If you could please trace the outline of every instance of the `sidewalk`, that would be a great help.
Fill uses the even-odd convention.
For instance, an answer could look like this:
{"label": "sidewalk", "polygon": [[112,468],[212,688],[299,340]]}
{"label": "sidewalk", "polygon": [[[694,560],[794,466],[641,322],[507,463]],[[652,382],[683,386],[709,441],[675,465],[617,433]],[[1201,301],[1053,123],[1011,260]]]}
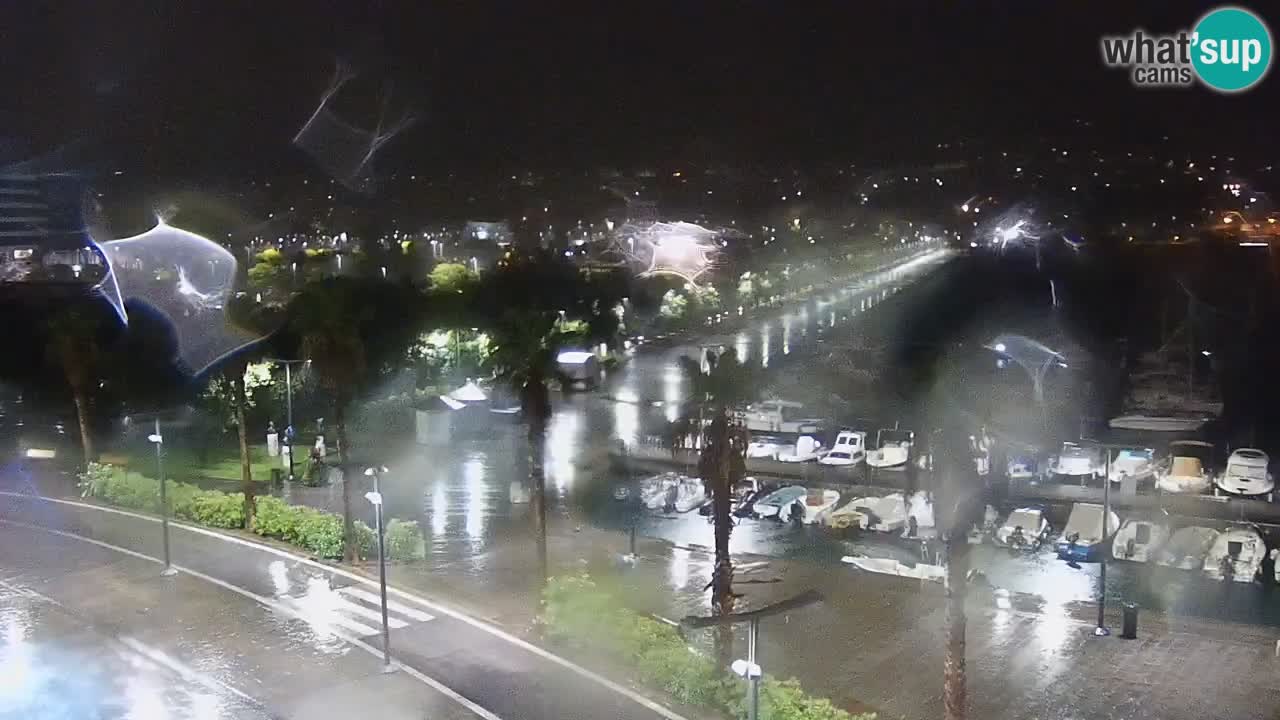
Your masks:
{"label": "sidewalk", "polygon": [[[629,689],[607,681],[505,631],[446,606],[431,603],[398,589],[391,595],[393,655],[409,676],[425,678],[428,686],[454,692],[487,718],[542,720],[616,718],[623,720],[683,720],[683,716]],[[173,565],[305,622],[309,628],[376,651],[381,645],[376,607],[377,584],[356,573],[306,559],[232,535],[172,523],[170,538]],[[92,539],[117,551],[157,558],[163,555],[158,521],[152,518],[72,502],[22,498],[8,494],[0,505],[0,520],[22,528],[26,524]],[[212,619],[212,625],[239,631],[242,618],[232,615]],[[117,610],[137,605],[127,597],[117,597],[108,604]],[[160,637],[183,636],[180,621],[178,625],[156,633]],[[315,682],[317,688],[332,687],[334,674]],[[12,543],[10,552],[20,557],[26,549],[22,543]],[[37,529],[27,534],[44,539]]]}
{"label": "sidewalk", "polygon": [[[1256,718],[1271,720],[1280,704],[1280,658],[1275,657],[1276,629],[1143,613],[1137,640],[1093,637],[1093,605],[1046,606],[1033,596],[1005,597],[974,587],[968,600],[968,674],[971,715],[986,718]],[[812,587],[823,592],[824,602],[763,624],[759,660],[771,675],[799,677],[806,689],[851,710],[877,710],[884,717],[929,718],[941,714],[942,588],[935,584],[860,573],[846,567],[739,555],[737,564],[767,563],[756,570],[738,573],[736,589],[744,594],[738,609],[757,607]],[[599,686],[511,640],[530,628],[537,604],[528,538],[513,537],[462,567],[421,564],[391,567],[391,583],[433,601],[425,610],[438,619],[391,632],[396,656],[503,717],[658,717],[662,714]],[[623,593],[632,607],[673,618],[707,612],[705,586],[713,561],[708,550],[640,540],[641,560],[635,567],[618,562],[629,542],[624,534],[582,528],[563,516],[552,521],[549,551],[554,573],[586,570]],[[280,556],[213,539],[216,533],[174,529],[174,556],[220,571],[231,581],[271,596],[272,588],[260,569]],[[43,515],[70,524],[67,529],[159,551],[155,522],[132,520],[101,511],[62,507]],[[285,563],[294,586],[316,573],[340,585],[346,581],[333,569]],[[457,606],[494,621],[503,629],[495,635],[444,614]],[[6,496],[0,519],[21,510]],[[1110,616],[1107,623],[1118,629],[1120,617]]]}
{"label": "sidewalk", "polygon": [[378,658],[350,646],[320,624],[273,612],[251,598],[187,574],[161,578],[158,564],[79,540],[0,522],[0,612],[8,627],[0,641],[5,670],[5,691],[0,698],[0,716],[33,720],[124,716],[149,717],[345,720],[373,706],[387,720],[466,720],[478,716],[452,698],[404,673],[383,674]]}

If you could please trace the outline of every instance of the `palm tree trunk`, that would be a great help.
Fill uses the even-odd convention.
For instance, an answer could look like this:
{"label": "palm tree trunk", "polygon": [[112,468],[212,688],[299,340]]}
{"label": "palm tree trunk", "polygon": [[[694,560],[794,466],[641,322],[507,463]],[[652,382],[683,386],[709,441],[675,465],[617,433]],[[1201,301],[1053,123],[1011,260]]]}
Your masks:
{"label": "palm tree trunk", "polygon": [[536,565],[539,597],[548,580],[548,566],[544,459],[547,424],[551,413],[549,393],[544,379],[540,373],[534,371],[523,389],[522,403],[528,425],[528,438],[529,474],[536,554]]}
{"label": "palm tree trunk", "polygon": [[548,566],[544,459],[546,428],[545,420],[530,418],[528,431],[529,477],[531,493],[531,505],[535,538],[537,578],[539,594],[546,585],[548,578]]}
{"label": "palm tree trunk", "polygon": [[945,649],[943,698],[944,702],[944,720],[964,720],[967,714],[966,665],[966,624],[965,601],[969,564],[967,539],[962,529],[957,528],[946,534],[945,550],[947,557],[945,617],[946,645]]}
{"label": "palm tree trunk", "polygon": [[346,399],[339,397],[335,403],[335,427],[337,435],[339,463],[343,480],[342,497],[343,525],[343,553],[344,561],[350,563],[355,562],[357,545],[354,533],[354,520],[352,514],[352,486],[355,481],[355,475],[349,465],[350,450],[345,423]]}
{"label": "palm tree trunk", "polygon": [[[729,426],[724,412],[718,412],[710,429],[711,434],[710,441],[703,451],[713,453],[709,476],[705,479],[711,486],[713,509],[715,562],[712,579],[712,608],[715,615],[724,616],[733,614],[735,598],[732,588],[733,570],[729,547],[732,528],[731,502]],[[727,667],[733,660],[733,632],[732,625],[725,623],[717,626],[715,637],[715,652],[721,667]]]}
{"label": "palm tree trunk", "polygon": [[237,426],[241,466],[241,483],[244,500],[245,529],[253,530],[256,508],[251,465],[249,453],[245,415],[246,398],[243,371],[239,376],[231,379],[232,384],[235,420]]}
{"label": "palm tree trunk", "polygon": [[78,425],[81,437],[84,459],[86,466],[97,459],[89,424],[87,397],[82,389],[77,388],[73,390],[74,401],[76,408]]}

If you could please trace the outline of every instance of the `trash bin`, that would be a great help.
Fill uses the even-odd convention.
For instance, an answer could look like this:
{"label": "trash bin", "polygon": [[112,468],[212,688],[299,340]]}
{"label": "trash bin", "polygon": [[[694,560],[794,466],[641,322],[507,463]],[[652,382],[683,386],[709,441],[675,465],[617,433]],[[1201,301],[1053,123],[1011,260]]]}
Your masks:
{"label": "trash bin", "polygon": [[1138,608],[1136,604],[1128,603],[1123,606],[1122,634],[1120,635],[1125,639],[1136,639],[1138,616]]}
{"label": "trash bin", "polygon": [[283,485],[284,479],[284,471],[279,468],[271,468],[271,481],[273,486],[279,487]]}

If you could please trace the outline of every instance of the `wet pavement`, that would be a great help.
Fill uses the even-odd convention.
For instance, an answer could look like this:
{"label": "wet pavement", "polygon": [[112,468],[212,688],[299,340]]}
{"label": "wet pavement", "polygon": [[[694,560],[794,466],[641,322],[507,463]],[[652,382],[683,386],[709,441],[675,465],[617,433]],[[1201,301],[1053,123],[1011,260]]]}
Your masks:
{"label": "wet pavement", "polygon": [[285,615],[235,592],[187,574],[162,578],[158,564],[103,547],[5,522],[0,529],[0,717],[32,719],[135,718],[139,720],[245,718],[346,718],[376,703],[383,718],[465,718],[476,716],[458,703],[405,674],[383,674],[379,660],[333,633],[339,614],[327,608],[339,600],[326,586],[323,593],[299,593],[299,615]]}
{"label": "wet pavement", "polygon": [[[1137,640],[1093,636],[1095,606],[1086,602],[1048,603],[1038,596],[975,585],[969,592],[967,644],[971,716],[991,718],[1272,718],[1280,703],[1280,660],[1274,652],[1280,633],[1268,628],[1165,614],[1143,614]],[[284,681],[258,675],[277,646],[259,649],[250,639],[281,634],[280,652],[288,653],[295,640],[308,648],[307,663],[325,663],[354,654],[330,635],[366,621],[346,605],[361,599],[348,588],[372,588],[331,570],[174,525],[174,559],[271,599],[298,598],[303,617],[250,618],[230,597],[231,607],[210,617],[204,607],[227,604],[228,599],[183,593],[180,600],[196,609],[187,611],[133,596],[157,581],[155,564],[143,563],[132,575],[113,581],[106,578],[131,561],[46,541],[47,533],[0,534],[3,565],[46,596],[73,593],[92,597],[83,613],[140,614],[138,637],[206,675],[258,696]],[[865,573],[846,566],[800,559],[778,560],[743,553],[736,582],[743,610],[764,605],[812,587],[822,592],[823,602],[768,621],[761,627],[760,662],[770,674],[799,677],[807,689],[851,709],[877,709],[885,717],[927,718],[940,716],[943,602],[940,584]],[[459,604],[491,618],[513,635],[523,631],[534,608],[529,543],[516,540],[495,543],[482,554],[490,571],[483,577],[438,564],[392,565],[392,584],[430,599],[427,605],[393,593],[392,615],[406,624],[391,631],[396,655],[503,717],[637,717],[625,710],[639,708],[577,676],[557,683],[526,649],[492,633],[479,633],[450,614]],[[672,618],[708,612],[704,589],[712,567],[710,551],[641,538],[635,564],[620,561],[629,548],[627,535],[557,522],[551,526],[550,551],[554,572],[591,571],[601,583],[625,594],[634,607]],[[19,516],[145,551],[158,546],[158,524],[108,512],[5,497],[0,509],[1,532]],[[42,580],[32,569],[69,563],[64,579]],[[564,707],[565,698],[582,697],[599,712],[580,714]],[[228,639],[210,641],[199,628],[217,627]],[[1121,621],[1113,604],[1106,621],[1117,632]],[[118,629],[122,621],[106,615],[94,621]],[[404,607],[433,615],[429,621],[402,612]],[[708,637],[692,634],[690,644],[706,646]],[[154,624],[168,612],[172,623]],[[300,623],[283,630],[277,623]]]}
{"label": "wet pavement", "polygon": [[[1194,575],[1112,564],[1106,593],[1113,611],[1122,600],[1163,611],[1143,614],[1139,641],[1091,637],[1099,579],[1096,564],[1072,568],[1047,555],[1023,555],[984,545],[973,549],[974,562],[992,586],[975,590],[970,602],[970,694],[974,716],[999,718],[1152,717],[1272,717],[1279,704],[1275,651],[1280,605],[1263,586],[1211,584]],[[698,353],[700,345],[743,342],[738,351],[777,372],[800,373],[834,328],[850,327],[868,302],[882,302],[936,268],[924,261],[893,278],[848,293],[822,320],[816,300],[743,331],[680,346],[641,351],[613,378],[605,393],[559,396],[548,437],[547,468],[551,503],[550,556],[555,572],[589,571],[626,592],[631,605],[670,617],[707,612],[712,528],[697,515],[640,514],[611,500],[616,481],[605,456],[610,443],[657,433],[684,392],[675,358]],[[746,521],[734,530],[732,545],[738,563],[763,563],[737,577],[744,607],[755,607],[813,586],[825,594],[825,603],[778,620],[761,638],[762,663],[770,673],[798,676],[807,689],[847,707],[879,709],[887,717],[935,717],[940,714],[942,591],[936,584],[862,573],[838,561],[851,551],[914,562],[921,549],[877,535],[835,534],[817,527]],[[446,447],[407,447],[393,454],[383,489],[391,515],[419,520],[428,545],[426,562],[391,567],[392,581],[444,606],[461,605],[516,634],[530,630],[537,607],[528,504],[513,501],[509,485],[524,480],[518,459],[524,456],[521,427],[509,427]],[[75,513],[76,530],[158,555],[158,535],[91,513]],[[426,641],[433,651],[412,656],[473,693],[493,692],[486,683],[467,685],[483,668],[457,661],[461,646],[447,645],[441,655]],[[270,596],[270,574],[258,567],[208,560],[232,580]],[[294,488],[286,492],[293,501],[338,510],[341,488]],[[209,543],[193,535],[176,543],[174,552],[202,557]],[[21,512],[55,523],[69,522],[65,513],[29,503]],[[500,681],[516,684],[528,667],[502,657]],[[641,562],[623,562],[630,526],[637,526]],[[1184,672],[1188,659],[1215,671]]]}
{"label": "wet pavement", "polygon": [[[0,505],[0,541],[6,540],[0,566],[32,588],[74,609],[90,628],[108,628],[163,650],[164,655],[207,676],[220,688],[232,688],[278,717],[302,717],[302,704],[321,710],[320,717],[345,716],[328,707],[357,708],[376,694],[360,685],[359,677],[379,675],[380,621],[377,584],[356,574],[253,543],[173,523],[169,541],[177,577],[161,578],[157,561],[164,551],[157,520],[84,506],[5,495]],[[544,720],[607,717],[628,720],[678,720],[682,717],[638,695],[614,688],[501,630],[447,607],[396,591],[388,604],[392,654],[401,668],[389,692],[401,701],[385,717],[463,717],[475,714],[488,718]],[[234,712],[209,717],[238,717]]]}

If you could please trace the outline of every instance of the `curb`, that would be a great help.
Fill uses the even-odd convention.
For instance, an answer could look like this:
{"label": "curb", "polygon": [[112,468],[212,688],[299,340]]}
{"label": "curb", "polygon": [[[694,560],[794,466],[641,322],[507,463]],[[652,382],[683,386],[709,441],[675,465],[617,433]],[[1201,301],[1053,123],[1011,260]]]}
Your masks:
{"label": "curb", "polygon": [[[388,593],[407,599],[515,645],[613,691],[670,720],[685,720],[689,719],[634,691],[543,648],[518,637],[486,621],[459,610],[388,584]],[[327,563],[265,544],[215,530],[169,519],[170,526],[256,549],[329,571],[360,582],[376,585],[374,581],[363,573],[340,565]],[[26,500],[52,503],[113,514],[159,524],[161,517],[84,502],[1,490],[0,497],[11,497]]]}

